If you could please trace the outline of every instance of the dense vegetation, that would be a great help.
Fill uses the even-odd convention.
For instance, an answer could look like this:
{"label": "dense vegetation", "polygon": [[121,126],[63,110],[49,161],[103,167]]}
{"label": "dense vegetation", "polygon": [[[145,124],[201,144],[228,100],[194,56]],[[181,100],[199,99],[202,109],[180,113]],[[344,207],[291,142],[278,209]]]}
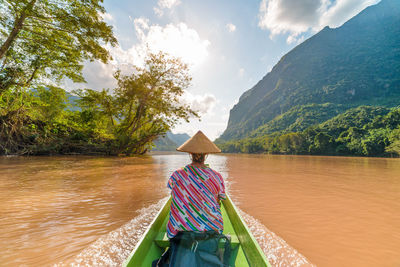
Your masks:
{"label": "dense vegetation", "polygon": [[0,154],[34,154],[69,153],[143,154],[151,147],[154,140],[159,136],[166,133],[179,119],[188,120],[191,115],[198,115],[187,106],[180,103],[178,97],[188,85],[190,81],[187,71],[187,66],[176,59],[170,59],[161,54],[149,56],[145,68],[139,68],[131,75],[122,75],[119,71],[114,75],[118,82],[118,87],[111,92],[105,89],[99,91],[88,89],[75,91],[78,97],[72,97],[64,90],[57,87],[38,87],[34,90],[26,90],[22,95],[24,102],[11,109],[9,104],[13,102],[18,104],[15,99],[17,95],[14,90],[8,90],[2,95],[0,104],[3,113],[0,117]]}
{"label": "dense vegetation", "polygon": [[250,137],[254,137],[271,134],[277,132],[298,132],[304,130],[310,126],[318,124],[323,122],[345,111],[346,107],[340,104],[324,103],[326,104],[312,104],[300,106],[296,106],[281,115],[279,115],[272,120],[253,131],[249,135]]}
{"label": "dense vegetation", "polygon": [[[261,134],[242,139],[225,142],[218,144],[224,152],[261,153],[292,154],[345,155],[376,156],[400,156],[400,108],[394,108],[390,109],[381,107],[362,106],[350,109],[324,122],[308,127],[307,129],[296,132],[290,132],[291,126],[281,131],[266,135]],[[262,133],[262,131],[256,131],[256,133]]]}
{"label": "dense vegetation", "polygon": [[[326,108],[327,114],[315,119],[319,123],[349,108],[364,105],[394,107],[400,105],[400,6],[397,0],[383,0],[376,5],[369,7],[337,29],[327,27],[292,50],[283,57],[266,76],[251,89],[244,93],[231,111],[227,128],[218,141],[223,142],[252,136],[251,132],[264,125],[264,129],[258,129],[265,134],[281,130],[281,120],[292,120],[293,116],[289,118],[281,118],[277,117],[296,107],[313,104],[331,103],[337,106],[342,105],[338,110]],[[290,130],[295,131],[304,129],[300,121]],[[298,117],[299,120],[305,120],[306,125],[315,118],[309,117]]]}
{"label": "dense vegetation", "polygon": [[83,82],[82,69],[84,60],[100,60],[106,64],[111,58],[109,52],[104,48],[104,44],[116,45],[116,41],[111,27],[104,22],[101,16],[105,11],[100,0],[86,1],[74,0],[51,1],[47,0],[2,0],[0,8],[0,154],[36,154],[73,153],[132,154],[141,154],[147,151],[158,136],[164,134],[179,120],[188,120],[190,116],[198,116],[189,106],[179,103],[179,97],[190,84],[191,79],[187,66],[177,59],[173,59],[161,53],[148,55],[144,67],[133,67],[130,74],[114,73],[119,86],[112,90],[106,89],[92,90],[88,89],[75,91],[73,96],[62,88],[63,78],[68,78],[75,82]]}

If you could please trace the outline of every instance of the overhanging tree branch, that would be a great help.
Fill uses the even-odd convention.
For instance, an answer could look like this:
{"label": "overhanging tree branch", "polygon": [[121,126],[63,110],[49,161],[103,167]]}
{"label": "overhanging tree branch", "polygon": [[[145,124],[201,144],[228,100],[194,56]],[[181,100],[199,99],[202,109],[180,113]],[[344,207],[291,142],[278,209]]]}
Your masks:
{"label": "overhanging tree branch", "polygon": [[13,28],[7,38],[5,42],[1,45],[0,50],[0,59],[2,59],[5,55],[8,50],[9,49],[16,38],[18,34],[22,29],[24,24],[24,22],[28,15],[28,13],[32,11],[33,7],[35,4],[36,0],[31,0],[27,5],[25,9],[21,12],[20,16],[15,20]]}

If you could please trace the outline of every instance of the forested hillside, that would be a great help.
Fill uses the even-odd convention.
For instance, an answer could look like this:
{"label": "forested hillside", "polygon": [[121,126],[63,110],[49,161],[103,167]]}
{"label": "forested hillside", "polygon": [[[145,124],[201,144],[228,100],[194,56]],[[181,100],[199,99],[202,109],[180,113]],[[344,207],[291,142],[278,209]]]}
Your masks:
{"label": "forested hillside", "polygon": [[330,119],[322,123],[309,127],[303,131],[293,132],[285,130],[267,135],[257,135],[239,140],[234,140],[218,144],[224,152],[261,153],[296,154],[341,155],[378,156],[396,156],[400,155],[400,108],[394,108],[390,109],[382,107],[361,106],[349,110]]}
{"label": "forested hillside", "polygon": [[363,105],[394,107],[400,104],[400,3],[396,0],[383,0],[376,5],[367,8],[340,27],[335,29],[327,27],[292,50],[283,57],[266,76],[253,87],[242,95],[237,105],[231,110],[227,129],[216,142],[222,142],[284,131],[300,131],[310,126],[331,118],[348,109]]}

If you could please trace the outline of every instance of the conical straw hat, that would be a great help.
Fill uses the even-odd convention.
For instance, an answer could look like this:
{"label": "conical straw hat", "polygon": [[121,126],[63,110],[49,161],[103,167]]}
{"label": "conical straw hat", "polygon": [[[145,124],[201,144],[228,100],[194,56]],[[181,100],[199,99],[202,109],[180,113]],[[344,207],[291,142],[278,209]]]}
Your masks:
{"label": "conical straw hat", "polygon": [[216,153],[220,153],[221,151],[209,138],[200,131],[198,131],[198,132],[179,147],[175,150],[182,152],[194,153],[203,154]]}

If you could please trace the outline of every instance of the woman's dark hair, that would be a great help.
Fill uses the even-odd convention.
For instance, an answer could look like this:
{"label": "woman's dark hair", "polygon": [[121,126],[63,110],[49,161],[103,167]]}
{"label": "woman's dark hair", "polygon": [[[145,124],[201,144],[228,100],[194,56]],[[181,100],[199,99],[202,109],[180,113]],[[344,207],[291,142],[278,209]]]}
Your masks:
{"label": "woman's dark hair", "polygon": [[206,156],[206,154],[203,154],[191,153],[191,157],[193,162],[198,163],[204,163]]}

